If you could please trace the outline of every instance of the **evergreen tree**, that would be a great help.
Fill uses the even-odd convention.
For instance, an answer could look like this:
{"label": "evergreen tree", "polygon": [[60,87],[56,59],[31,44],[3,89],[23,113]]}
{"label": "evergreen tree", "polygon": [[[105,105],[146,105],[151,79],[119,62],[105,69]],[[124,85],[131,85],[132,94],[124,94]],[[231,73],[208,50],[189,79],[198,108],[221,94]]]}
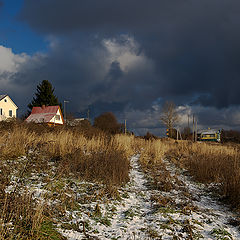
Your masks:
{"label": "evergreen tree", "polygon": [[37,89],[36,94],[35,92],[36,97],[34,97],[31,103],[27,105],[30,110],[34,107],[40,107],[44,105],[47,106],[54,106],[59,105],[61,108],[62,110],[62,106],[60,102],[59,104],[58,98],[54,95],[54,88],[53,88],[51,83],[47,80],[43,80],[37,87]]}

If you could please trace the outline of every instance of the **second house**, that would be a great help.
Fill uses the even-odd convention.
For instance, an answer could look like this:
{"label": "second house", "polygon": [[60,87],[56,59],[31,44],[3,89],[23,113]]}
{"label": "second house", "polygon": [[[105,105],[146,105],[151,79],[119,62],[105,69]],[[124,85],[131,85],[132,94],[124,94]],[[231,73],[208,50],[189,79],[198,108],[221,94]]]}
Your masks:
{"label": "second house", "polygon": [[44,106],[44,105],[41,107],[33,107],[32,111],[28,118],[24,121],[29,122],[42,123],[46,123],[51,126],[54,125],[60,125],[64,124],[64,121],[60,106]]}

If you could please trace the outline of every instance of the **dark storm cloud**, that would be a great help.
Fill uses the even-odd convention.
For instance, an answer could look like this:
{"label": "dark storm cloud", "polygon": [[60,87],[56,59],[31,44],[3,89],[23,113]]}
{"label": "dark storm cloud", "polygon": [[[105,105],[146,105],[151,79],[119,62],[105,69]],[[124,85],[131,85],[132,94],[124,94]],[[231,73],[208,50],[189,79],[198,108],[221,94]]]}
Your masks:
{"label": "dark storm cloud", "polygon": [[[60,100],[71,100],[67,107],[70,112],[80,112],[86,116],[86,111],[89,107],[91,117],[107,111],[113,111],[118,114],[119,120],[128,119],[128,126],[134,130],[138,129],[143,134],[149,129],[159,136],[159,128],[163,127],[159,121],[161,110],[160,105],[166,100],[173,100],[178,105],[190,104],[193,113],[199,116],[199,125],[214,126],[231,126],[235,129],[240,123],[239,95],[240,83],[240,34],[239,30],[240,20],[240,2],[233,0],[182,0],[163,1],[155,0],[59,0],[25,0],[18,19],[28,24],[31,28],[49,39],[49,51],[41,55],[27,56],[25,62],[20,64],[17,70],[7,78],[11,85],[8,92],[13,94],[18,102],[23,108],[31,100],[37,84],[44,79],[50,80],[55,88]],[[20,95],[18,86],[25,86]],[[28,99],[22,98],[23,93]]]}
{"label": "dark storm cloud", "polygon": [[[239,30],[240,18],[240,2],[235,0],[205,0],[199,1],[193,0],[177,1],[179,0],[165,1],[153,0],[149,1],[139,0],[121,0],[117,1],[107,0],[43,0],[39,1],[25,0],[23,9],[18,18],[28,23],[34,30],[47,34],[54,34],[68,39],[68,44],[76,44],[74,33],[82,33],[86,35],[97,34],[107,37],[112,37],[124,32],[132,34],[140,44],[145,53],[155,64],[156,78],[150,81],[147,75],[140,75],[117,76],[122,73],[117,68],[117,64],[113,63],[109,75],[118,79],[129,78],[138,77],[138,81],[132,81],[138,88],[137,90],[132,84],[125,94],[135,94],[139,91],[149,91],[145,96],[153,96],[143,102],[143,98],[136,100],[133,105],[149,106],[153,98],[161,97],[168,99],[182,100],[179,104],[184,103],[184,96],[198,96],[197,102],[207,106],[212,105],[219,107],[225,107],[240,104],[239,91],[240,83],[239,79],[240,75],[240,34]],[[101,82],[95,85],[96,91],[106,89],[107,85],[101,87]],[[67,65],[74,64],[71,55]],[[77,77],[71,76],[73,83]],[[209,97],[204,98],[205,94]]]}
{"label": "dark storm cloud", "polygon": [[65,0],[42,0],[37,3],[33,0],[25,0],[24,7],[20,16],[21,19],[26,21],[34,28],[42,32],[59,33],[68,32],[76,29],[89,31],[89,29],[93,29],[104,28],[108,31],[113,30],[119,31],[119,30],[134,29],[148,29],[149,25],[154,30],[158,25],[160,20],[171,17],[176,18],[179,9],[181,9],[186,3],[175,0],[170,3],[164,3],[157,0],[152,0],[147,2],[142,0],[130,0],[132,1],[124,0],[119,1],[103,0],[87,0],[89,1],[81,0],[70,0],[66,2]]}

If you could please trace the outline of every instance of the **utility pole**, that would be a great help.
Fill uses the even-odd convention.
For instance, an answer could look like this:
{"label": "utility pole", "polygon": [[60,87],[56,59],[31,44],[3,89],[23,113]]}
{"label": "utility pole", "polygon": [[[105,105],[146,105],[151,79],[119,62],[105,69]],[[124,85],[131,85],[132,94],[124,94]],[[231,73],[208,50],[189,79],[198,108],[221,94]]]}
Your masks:
{"label": "utility pole", "polygon": [[64,100],[64,119],[67,124],[66,108],[66,103],[70,103],[68,102],[70,101]]}
{"label": "utility pole", "polygon": [[90,122],[90,110],[88,109],[87,113],[87,117]]}
{"label": "utility pole", "polygon": [[125,136],[127,132],[127,130],[126,120],[125,118],[124,130]]}
{"label": "utility pole", "polygon": [[195,129],[195,133],[196,131],[195,136],[195,141],[197,141],[197,120],[196,118]]}
{"label": "utility pole", "polygon": [[182,136],[180,131],[179,132],[180,138],[182,141]]}
{"label": "utility pole", "polygon": [[194,142],[195,136],[195,132],[194,128],[195,124],[194,117],[194,113],[193,116],[193,128],[192,135],[193,133],[192,138],[193,143]]}

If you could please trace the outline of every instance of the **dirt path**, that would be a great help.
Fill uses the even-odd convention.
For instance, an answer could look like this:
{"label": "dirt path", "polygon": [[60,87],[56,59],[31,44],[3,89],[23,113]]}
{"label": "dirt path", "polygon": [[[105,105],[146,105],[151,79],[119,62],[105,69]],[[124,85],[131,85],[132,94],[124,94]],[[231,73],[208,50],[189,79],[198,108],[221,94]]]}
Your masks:
{"label": "dirt path", "polygon": [[[88,219],[91,223],[91,225],[95,225],[93,230],[87,234],[97,237],[100,239],[148,239],[149,233],[149,229],[148,224],[147,217],[151,212],[151,207],[150,194],[146,185],[147,181],[138,163],[139,155],[136,155],[131,158],[131,163],[130,180],[128,184],[123,188],[120,191],[123,200],[118,202],[115,201],[107,206],[103,204],[99,204],[102,212],[104,212],[104,215],[108,217],[111,223],[109,226],[99,223],[94,223],[92,219]],[[69,239],[80,239],[84,238],[84,235],[80,233],[71,231],[60,231]],[[110,215],[107,209],[114,209],[114,213]]]}
{"label": "dirt path", "polygon": [[[89,227],[84,235],[83,230],[80,226],[79,231],[67,230],[58,230],[70,240],[81,239],[87,239],[86,235],[91,239],[226,239],[240,239],[240,235],[237,228],[229,224],[229,218],[234,219],[234,216],[226,208],[222,206],[215,200],[205,193],[204,186],[194,183],[191,179],[169,162],[165,161],[166,168],[175,180],[175,186],[172,190],[167,192],[154,190],[142,170],[139,164],[139,155],[135,155],[131,159],[130,181],[125,187],[120,190],[122,201],[111,201],[107,204],[94,202],[90,204],[84,205],[85,209],[92,209],[93,212],[97,203],[101,212],[101,216],[97,217],[90,216],[83,211],[80,216],[75,212],[69,212],[72,216],[73,222],[77,223],[86,222]],[[152,196],[159,197],[162,202],[151,201]]]}

